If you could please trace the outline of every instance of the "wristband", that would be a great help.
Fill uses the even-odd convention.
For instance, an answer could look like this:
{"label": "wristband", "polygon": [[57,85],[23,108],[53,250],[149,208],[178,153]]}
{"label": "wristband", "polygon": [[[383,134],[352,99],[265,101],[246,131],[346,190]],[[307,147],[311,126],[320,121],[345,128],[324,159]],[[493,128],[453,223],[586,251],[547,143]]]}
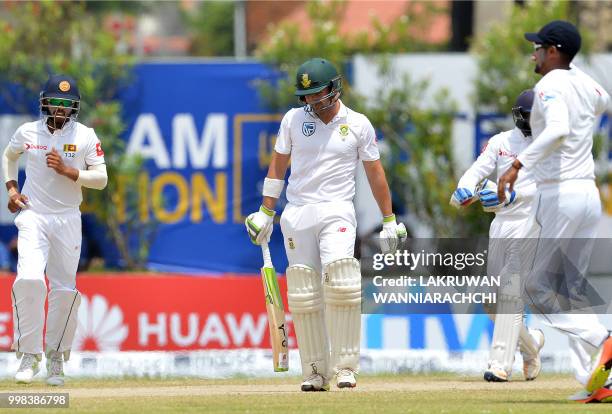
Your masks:
{"label": "wristband", "polygon": [[271,210],[262,204],[260,207],[260,212],[262,212],[267,215],[274,218],[275,212],[274,210]]}
{"label": "wristband", "polygon": [[275,179],[266,177],[264,181],[263,190],[262,192],[264,197],[265,196],[279,199],[282,192],[285,184],[284,180],[279,179]]}
{"label": "wristband", "polygon": [[392,215],[384,216],[383,219],[383,223],[395,222],[396,220],[395,214],[390,214]]}

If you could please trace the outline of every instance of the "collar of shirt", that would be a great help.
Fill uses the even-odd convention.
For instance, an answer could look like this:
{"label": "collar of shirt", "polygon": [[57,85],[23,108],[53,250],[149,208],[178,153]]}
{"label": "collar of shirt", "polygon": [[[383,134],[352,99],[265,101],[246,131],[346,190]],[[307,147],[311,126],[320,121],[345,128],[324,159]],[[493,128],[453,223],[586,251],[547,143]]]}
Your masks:
{"label": "collar of shirt", "polygon": [[57,137],[67,135],[70,133],[75,126],[76,122],[72,119],[69,120],[67,124],[62,128],[57,130],[52,133],[49,129],[46,122],[46,117],[40,120],[41,128],[45,133],[51,137]]}
{"label": "collar of shirt", "polygon": [[341,104],[340,105],[338,112],[330,122],[326,124],[318,117],[316,117],[317,121],[324,125],[330,126],[341,120],[346,119],[348,112],[347,108],[340,99],[337,101]]}

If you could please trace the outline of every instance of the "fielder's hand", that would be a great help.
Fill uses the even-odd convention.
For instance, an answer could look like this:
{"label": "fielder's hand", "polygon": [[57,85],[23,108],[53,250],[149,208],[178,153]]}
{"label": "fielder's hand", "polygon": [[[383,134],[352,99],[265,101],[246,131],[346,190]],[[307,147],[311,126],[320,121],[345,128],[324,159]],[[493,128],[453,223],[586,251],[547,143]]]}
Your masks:
{"label": "fielder's hand", "polygon": [[454,192],[451,197],[450,204],[458,208],[467,205],[472,201],[473,195],[469,189],[465,188],[457,188]]}
{"label": "fielder's hand", "polygon": [[380,247],[383,254],[395,252],[400,242],[403,242],[407,237],[407,231],[403,223],[397,224],[395,214],[383,218],[383,228],[379,235],[380,239]]}
{"label": "fielder's hand", "polygon": [[511,193],[514,189],[514,184],[517,180],[519,171],[522,165],[518,159],[516,159],[511,166],[498,180],[498,187],[497,191],[499,200],[503,202],[506,197],[505,193],[508,191]]}
{"label": "fielder's hand", "polygon": [[9,192],[8,208],[11,213],[15,213],[20,210],[26,208],[29,201],[28,196],[21,194],[15,190]]}
{"label": "fielder's hand", "polygon": [[273,229],[273,220],[275,215],[275,211],[269,209],[262,205],[259,211],[251,214],[245,219],[245,225],[250,238],[254,244],[259,245],[263,242],[269,242]]}
{"label": "fielder's hand", "polygon": [[66,171],[66,167],[61,156],[55,148],[52,148],[50,152],[46,153],[46,159],[48,167],[54,169],[57,173],[61,175],[65,175]]}

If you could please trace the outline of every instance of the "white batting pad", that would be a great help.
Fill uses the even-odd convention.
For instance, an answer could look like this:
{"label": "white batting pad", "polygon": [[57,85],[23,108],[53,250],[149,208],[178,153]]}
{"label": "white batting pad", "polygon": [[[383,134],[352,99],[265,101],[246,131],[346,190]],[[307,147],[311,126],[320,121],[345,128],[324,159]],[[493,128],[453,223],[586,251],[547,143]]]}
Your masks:
{"label": "white batting pad", "polygon": [[65,360],[69,359],[69,352],[72,346],[77,324],[78,309],[81,301],[81,296],[79,292],[75,290],[58,290],[54,289],[49,292],[48,303],[48,313],[45,339],[46,347],[46,351],[57,351],[65,354]]}
{"label": "white batting pad", "polygon": [[359,366],[361,322],[361,282],[360,263],[354,258],[344,258],[331,262],[325,266],[324,275],[326,317],[331,349],[331,366],[335,373],[344,368],[350,368],[357,373]]}
{"label": "white batting pad", "polygon": [[304,378],[316,373],[326,376],[328,372],[329,346],[325,325],[323,295],[320,275],[309,267],[300,265],[287,267],[288,300],[289,308],[292,315],[294,328],[296,333]]}
{"label": "white batting pad", "polygon": [[497,313],[495,317],[495,322],[489,363],[502,367],[508,374],[510,378],[515,353],[517,349],[520,330],[523,325],[523,304],[520,294],[520,276],[517,274],[502,275],[505,285],[500,288],[499,295],[499,301],[497,305]]}
{"label": "white batting pad", "polygon": [[22,353],[41,354],[43,350],[43,330],[45,318],[44,305],[47,292],[47,288],[45,282],[39,279],[26,279],[20,278],[15,281],[12,288],[11,297],[13,306],[14,328],[14,341],[12,347],[17,353],[18,357]]}

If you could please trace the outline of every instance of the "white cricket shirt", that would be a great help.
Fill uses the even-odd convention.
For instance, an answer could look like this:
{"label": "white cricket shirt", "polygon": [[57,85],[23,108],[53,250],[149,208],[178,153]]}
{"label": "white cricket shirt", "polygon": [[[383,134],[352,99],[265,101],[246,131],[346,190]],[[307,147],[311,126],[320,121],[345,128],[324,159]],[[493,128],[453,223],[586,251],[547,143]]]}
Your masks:
{"label": "white cricket shirt", "polygon": [[27,158],[26,169],[26,179],[21,192],[29,198],[29,208],[36,212],[46,214],[57,214],[71,212],[78,209],[82,199],[81,185],[64,176],[58,174],[46,164],[46,155],[54,147],[62,157],[65,164],[71,167],[81,170],[86,170],[88,166],[98,165],[105,163],[104,154],[100,142],[93,129],[89,128],[78,122],[70,121],[63,129],[51,134],[43,120],[26,123],[19,127],[10,140],[9,145],[12,151],[18,153],[25,153]]}
{"label": "white cricket shirt", "polygon": [[281,123],[274,151],[283,154],[291,154],[291,171],[288,181],[287,198],[290,203],[300,205],[330,201],[352,201],[355,194],[355,177],[358,161],[374,161],[380,158],[374,129],[367,117],[348,108],[340,101],[340,109],[335,118],[326,125],[319,118],[309,114],[302,108],[294,108],[287,112]]}
{"label": "white cricket shirt", "polygon": [[519,161],[528,169],[533,171],[536,182],[541,183],[578,179],[595,179],[594,162],[592,154],[593,136],[596,117],[604,111],[608,104],[610,97],[602,86],[573,65],[570,70],[557,69],[547,73],[534,87],[534,101],[530,121],[534,139],[533,143],[518,156]]}
{"label": "white cricket shirt", "polygon": [[[477,159],[461,178],[457,188],[468,188],[474,195],[477,184],[491,175],[495,171],[497,179],[504,174],[516,158],[532,141],[530,137],[525,137],[518,127],[511,130],[502,132],[490,138],[486,146]],[[497,216],[523,215],[528,216],[530,212],[533,199],[536,192],[536,186],[534,178],[530,171],[522,167],[514,186],[517,197],[516,202],[495,212]]]}

